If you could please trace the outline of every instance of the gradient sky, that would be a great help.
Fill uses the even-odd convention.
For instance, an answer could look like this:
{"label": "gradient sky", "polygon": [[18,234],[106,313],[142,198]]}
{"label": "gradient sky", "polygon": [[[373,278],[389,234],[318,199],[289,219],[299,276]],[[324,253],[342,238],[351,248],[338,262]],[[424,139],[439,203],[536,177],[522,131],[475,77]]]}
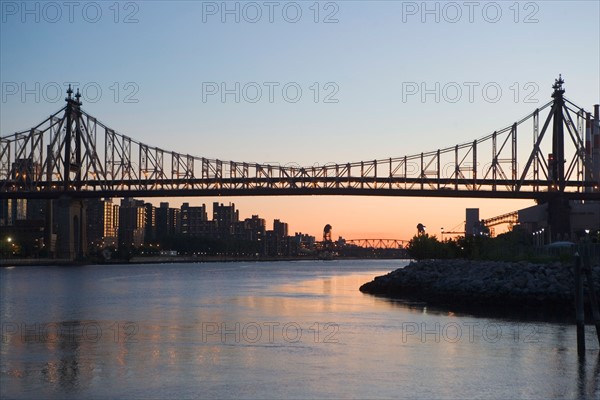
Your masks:
{"label": "gradient sky", "polygon": [[[224,160],[306,165],[367,160],[408,155],[470,141],[511,124],[550,100],[551,85],[560,72],[565,79],[566,96],[587,109],[600,101],[600,3],[596,1],[504,2],[413,2],[389,1],[207,2],[179,1],[105,2],[77,2],[72,10],[62,2],[23,2],[2,1],[0,26],[1,136],[31,127],[62,106],[65,93],[57,94],[55,89],[76,81],[84,89],[83,108],[117,131],[159,148]],[[291,232],[303,231],[319,237],[326,222],[334,227],[334,236],[409,239],[422,222],[433,235],[461,224],[466,207],[479,207],[482,219],[532,205],[533,201],[415,198],[334,197],[240,197],[236,198],[150,199],[155,203],[169,200],[174,207],[187,200],[192,204],[235,201],[243,218],[259,213],[269,224],[277,217],[289,223]],[[206,88],[213,83],[233,88],[237,81],[242,86],[256,81],[263,94],[257,102],[253,84],[237,103],[234,96],[207,95]],[[463,89],[458,99],[455,92],[408,97],[403,89],[414,83],[432,89],[438,81],[440,88],[454,81]],[[293,87],[286,98],[281,88],[290,82],[303,91],[295,103]],[[481,91],[485,85],[501,89],[501,94]],[[272,102],[265,82],[275,82]],[[476,83],[472,99],[464,82]],[[223,13],[224,8],[240,12]]]}

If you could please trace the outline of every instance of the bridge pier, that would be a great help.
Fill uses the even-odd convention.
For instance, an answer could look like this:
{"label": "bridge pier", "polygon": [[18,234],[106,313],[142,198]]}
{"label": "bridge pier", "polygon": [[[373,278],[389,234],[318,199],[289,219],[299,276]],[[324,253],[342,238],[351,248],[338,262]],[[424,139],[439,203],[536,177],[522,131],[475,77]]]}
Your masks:
{"label": "bridge pier", "polygon": [[61,197],[57,203],[57,223],[58,227],[57,248],[57,254],[58,258],[73,260],[84,258],[87,254],[86,216],[86,206],[83,200],[66,197]]}
{"label": "bridge pier", "polygon": [[[591,122],[590,130],[590,140],[591,154],[590,154],[592,162],[592,179],[595,180],[600,186],[600,105],[596,104],[594,107],[594,116]],[[598,185],[595,190],[599,190]]]}
{"label": "bridge pier", "polygon": [[547,219],[550,230],[550,242],[559,241],[571,241],[571,208],[568,200],[559,194],[550,198],[548,202],[547,214]]}

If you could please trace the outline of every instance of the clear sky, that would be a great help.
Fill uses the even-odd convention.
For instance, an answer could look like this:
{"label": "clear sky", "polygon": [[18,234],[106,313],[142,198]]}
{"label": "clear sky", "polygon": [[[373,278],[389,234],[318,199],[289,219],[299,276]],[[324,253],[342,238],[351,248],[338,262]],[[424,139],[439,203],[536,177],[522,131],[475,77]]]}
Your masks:
{"label": "clear sky", "polygon": [[[550,100],[551,85],[560,72],[565,79],[566,96],[587,109],[600,101],[600,6],[598,1],[491,2],[313,1],[202,2],[186,1],[81,2],[40,2],[2,1],[0,26],[1,136],[33,126],[63,105],[65,82],[76,82],[83,91],[84,109],[117,131],[148,144],[175,151],[224,160],[307,165],[368,160],[413,154],[470,141],[510,124]],[[409,239],[416,231],[416,224],[423,223],[433,235],[464,222],[464,208],[479,207],[483,219],[531,205],[532,201],[415,198],[315,197],[152,199],[158,201],[202,203],[235,202],[244,218],[257,213],[270,222],[277,217],[289,223],[291,232],[301,231],[319,236],[326,222],[334,227],[334,236]]]}

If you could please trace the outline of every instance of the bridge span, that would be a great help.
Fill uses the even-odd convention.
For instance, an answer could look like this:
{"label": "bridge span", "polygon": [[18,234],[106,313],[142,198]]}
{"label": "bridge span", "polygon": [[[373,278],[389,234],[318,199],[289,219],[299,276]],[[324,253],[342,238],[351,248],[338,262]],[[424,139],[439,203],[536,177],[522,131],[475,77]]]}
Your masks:
{"label": "bridge span", "polygon": [[79,95],[70,90],[63,108],[32,128],[0,138],[0,192],[4,198],[58,198],[66,195],[71,198],[106,197],[329,195],[420,196],[443,197],[521,198],[546,200],[558,193],[565,199],[600,200],[600,132],[598,126],[598,108],[594,116],[563,96],[561,79],[556,81],[552,100],[512,124],[472,141],[432,151],[399,157],[316,166],[276,165],[221,160],[174,152],[151,146],[116,131],[82,109]]}

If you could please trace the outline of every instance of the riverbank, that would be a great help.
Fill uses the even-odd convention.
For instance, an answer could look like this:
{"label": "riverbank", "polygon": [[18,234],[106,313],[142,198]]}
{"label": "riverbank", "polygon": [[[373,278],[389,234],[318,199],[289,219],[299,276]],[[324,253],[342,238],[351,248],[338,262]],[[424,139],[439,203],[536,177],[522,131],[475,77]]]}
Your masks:
{"label": "riverbank", "polygon": [[[360,287],[360,292],[398,299],[421,302],[450,310],[491,313],[509,316],[514,315],[525,315],[543,319],[565,318],[574,315],[574,280],[573,265],[553,264],[535,264],[524,262],[503,262],[456,260],[427,260],[429,261],[412,262],[407,266],[376,278]],[[600,265],[592,268],[595,291],[600,299]],[[585,288],[587,293],[587,282]]]}
{"label": "riverbank", "polygon": [[215,256],[203,256],[199,257],[185,256],[141,256],[139,257],[133,257],[129,259],[120,259],[116,258],[107,260],[99,259],[70,260],[66,259],[8,259],[0,260],[0,266],[66,266],[89,265],[132,264],[151,264],[174,263],[193,263],[216,262],[233,262],[264,261],[290,261],[308,259],[314,258],[269,257],[271,258],[245,257]]}
{"label": "riverbank", "polygon": [[[0,267],[33,266],[64,266],[118,264],[155,264],[178,263],[194,263],[217,262],[254,262],[289,261],[330,261],[328,260],[323,260],[316,256],[282,257],[232,256],[141,256],[128,259],[112,259],[108,260],[94,259],[78,260],[39,258],[7,259],[0,259]],[[333,260],[365,260],[368,258],[350,257],[334,257]],[[386,258],[369,258],[375,260]]]}

